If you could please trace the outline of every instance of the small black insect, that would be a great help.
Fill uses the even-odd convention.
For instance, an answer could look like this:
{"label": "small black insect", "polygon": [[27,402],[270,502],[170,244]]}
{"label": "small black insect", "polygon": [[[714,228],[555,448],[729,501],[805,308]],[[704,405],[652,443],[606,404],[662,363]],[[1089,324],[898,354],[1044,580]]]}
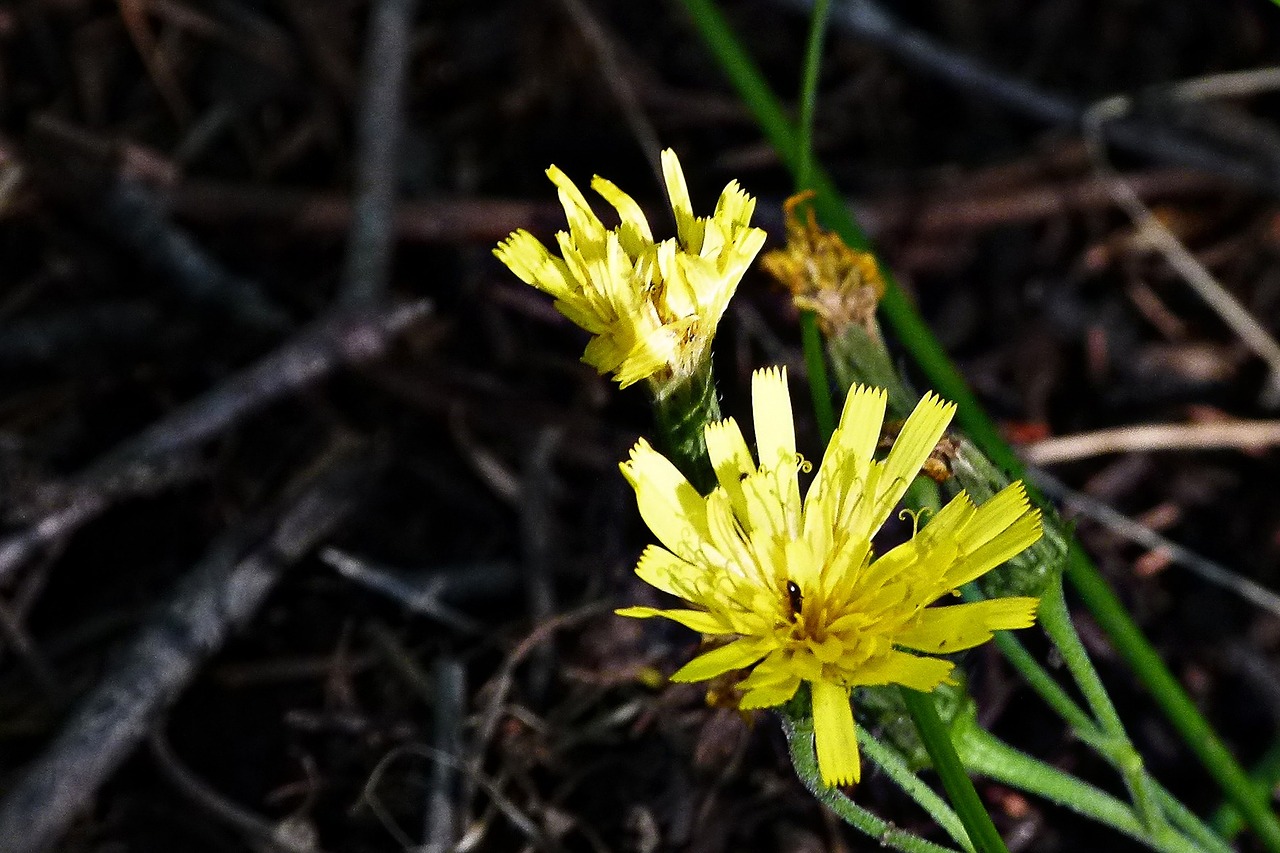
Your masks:
{"label": "small black insect", "polygon": [[803,596],[800,587],[793,581],[789,580],[786,585],[792,619],[798,616],[802,613],[803,601]]}

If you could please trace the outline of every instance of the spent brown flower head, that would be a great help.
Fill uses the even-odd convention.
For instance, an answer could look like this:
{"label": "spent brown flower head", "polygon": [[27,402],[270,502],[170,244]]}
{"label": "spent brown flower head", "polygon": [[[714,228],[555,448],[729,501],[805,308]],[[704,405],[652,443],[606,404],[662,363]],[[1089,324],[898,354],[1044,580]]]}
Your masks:
{"label": "spent brown flower head", "polygon": [[[818,225],[812,206],[805,205],[815,194],[808,190],[790,197],[784,204],[787,241],[783,248],[769,251],[762,258],[762,267],[790,291],[797,309],[815,311],[822,331],[829,337],[841,336],[851,326],[861,326],[877,340],[879,336],[873,315],[886,287],[873,254],[849,247],[839,235]],[[798,211],[803,205],[805,209],[803,218]]]}

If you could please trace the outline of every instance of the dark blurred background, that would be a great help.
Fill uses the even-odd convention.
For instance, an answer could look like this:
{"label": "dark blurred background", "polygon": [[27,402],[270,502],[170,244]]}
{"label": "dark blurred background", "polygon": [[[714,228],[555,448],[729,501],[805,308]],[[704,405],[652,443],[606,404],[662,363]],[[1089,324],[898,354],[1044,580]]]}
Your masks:
{"label": "dark blurred background", "polygon": [[[609,608],[647,596],[629,572],[648,537],[615,464],[650,425],[642,391],[619,391],[578,361],[586,337],[491,257],[492,245],[518,227],[548,239],[564,222],[544,168],[558,164],[583,186],[598,172],[637,197],[660,235],[673,228],[651,165],[658,145],[678,151],[700,213],[733,178],[758,198],[756,221],[778,242],[790,179],[676,3],[551,0],[415,3],[405,0],[14,0],[0,7],[0,789],[0,850],[389,850],[798,851],[880,849],[827,816],[794,780],[775,721],[707,708],[697,687],[655,687],[695,646],[688,631],[614,618]],[[1052,438],[1116,427],[1274,421],[1268,366],[1191,288],[1124,208],[1089,142],[1091,107],[1118,94],[1120,116],[1091,135],[1140,202],[1272,336],[1280,322],[1280,145],[1274,75],[1214,82],[1193,98],[1175,97],[1168,84],[1276,62],[1280,11],[1267,0],[1052,3],[952,0],[879,7],[837,0],[821,73],[814,146],[885,258],[1008,436],[1070,486],[1265,587],[1280,585],[1276,429],[1198,450],[1164,439],[1118,454],[1100,445],[1054,450]],[[1267,752],[1277,732],[1279,616],[1084,517],[1078,532],[1177,675],[1247,766]],[[751,369],[778,362],[802,376],[795,311],[760,272],[750,272],[721,325],[715,357],[725,411],[741,411]],[[1120,785],[985,648],[966,660],[983,721],[1012,743],[1113,791]],[[1203,815],[1220,803],[1214,787],[1083,613],[1080,628],[1155,775]],[[731,22],[784,101],[794,106],[808,20],[801,0],[725,3]],[[1013,850],[1138,849],[1061,809],[984,782],[978,785]],[[944,840],[894,787],[869,772],[855,797],[899,825]]]}

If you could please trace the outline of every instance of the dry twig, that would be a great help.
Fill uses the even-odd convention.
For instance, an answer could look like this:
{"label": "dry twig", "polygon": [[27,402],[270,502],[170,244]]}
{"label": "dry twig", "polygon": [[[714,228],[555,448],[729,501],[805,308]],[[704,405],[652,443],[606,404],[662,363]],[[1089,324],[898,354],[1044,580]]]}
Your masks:
{"label": "dry twig", "polygon": [[1280,444],[1280,421],[1229,421],[1188,424],[1144,424],[1045,439],[1019,447],[1019,452],[1030,464],[1041,465],[1061,463],[1113,453],[1218,449],[1258,449]]}
{"label": "dry twig", "polygon": [[398,151],[403,122],[403,97],[408,67],[411,27],[416,0],[377,0],[373,3],[365,53],[364,79],[358,123],[358,148],[354,213],[342,281],[342,301],[349,305],[376,304],[383,298],[390,268],[398,166]]}
{"label": "dry twig", "polygon": [[100,787],[149,732],[161,714],[177,698],[232,630],[247,622],[284,571],[333,533],[354,508],[359,482],[370,470],[367,458],[349,458],[329,464],[281,511],[264,538],[261,521],[230,530],[212,544],[202,559],[147,622],[46,749],[0,801],[0,853],[36,853],[51,849],[91,801]]}
{"label": "dry twig", "polygon": [[211,306],[254,328],[269,332],[278,332],[292,325],[288,315],[269,300],[260,286],[253,281],[231,274],[201,248],[191,237],[171,223],[150,190],[137,183],[120,179],[99,198],[89,201],[86,210],[98,226],[175,286],[185,298],[198,305]]}
{"label": "dry twig", "polygon": [[464,808],[458,768],[462,765],[465,748],[463,726],[467,704],[466,671],[459,659],[445,654],[436,661],[433,672],[434,685],[433,744],[439,754],[453,756],[456,763],[435,762],[425,812],[425,853],[449,853],[453,851],[464,822],[460,818]]}
{"label": "dry twig", "polygon": [[[534,624],[540,624],[552,618],[555,612],[553,565],[555,542],[552,487],[553,463],[563,436],[562,430],[548,426],[539,432],[524,461],[523,470],[524,475],[520,489],[521,513],[521,532],[526,592],[530,616]],[[530,693],[540,701],[544,697],[551,682],[555,658],[553,645],[539,646],[529,674]]]}
{"label": "dry twig", "polygon": [[1229,590],[1263,609],[1280,617],[1280,595],[1243,576],[1237,572],[1202,556],[1131,519],[1104,503],[1070,488],[1043,470],[1031,468],[1028,472],[1029,478],[1050,497],[1064,503],[1081,514],[1105,526],[1119,535],[1148,549],[1165,553],[1171,561],[1181,565],[1204,580]]}
{"label": "dry twig", "polygon": [[393,337],[428,313],[428,303],[416,302],[377,311],[342,311],[320,319],[270,354],[183,406],[103,456],[73,481],[61,507],[44,512],[24,530],[0,540],[0,581],[6,578],[41,550],[63,539],[120,498],[145,491],[166,480],[148,474],[155,469],[162,470],[270,403],[315,383],[341,365],[367,362],[383,354]]}
{"label": "dry twig", "polygon": [[600,20],[582,0],[560,0],[561,4],[595,55],[600,67],[601,75],[618,105],[629,129],[660,186],[665,186],[660,159],[662,147],[657,130],[647,115],[626,68],[619,58],[616,45]]}
{"label": "dry twig", "polygon": [[[832,7],[830,25],[879,46],[910,67],[1035,120],[1072,127],[1083,127],[1087,105],[1006,75],[901,23],[872,0],[847,0]],[[1280,162],[1273,151],[1260,151],[1251,159],[1229,156],[1197,139],[1144,120],[1128,119],[1107,124],[1104,133],[1108,142],[1137,153],[1209,172],[1252,188],[1261,188],[1273,194],[1280,192]],[[782,5],[809,13],[814,0],[777,0]]]}
{"label": "dry twig", "polygon": [[436,572],[410,580],[401,573],[387,570],[334,548],[325,548],[319,558],[350,580],[396,601],[409,610],[436,620],[464,634],[477,635],[485,633],[483,625],[450,605],[448,601],[461,597],[476,587],[475,581],[480,580],[479,588],[486,593],[516,585],[515,573],[506,565],[475,565],[465,572]]}
{"label": "dry twig", "polygon": [[[212,223],[234,222],[288,229],[299,236],[335,234],[350,229],[355,214],[350,199],[338,194],[192,180],[175,185],[166,197],[175,214],[187,220]],[[548,234],[563,226],[563,210],[555,203],[499,199],[456,198],[439,200],[401,202],[395,207],[394,230],[397,240],[415,243],[494,243],[521,227]]]}
{"label": "dry twig", "polygon": [[[1271,370],[1270,382],[1262,397],[1269,406],[1280,404],[1280,344],[1237,298],[1226,289],[1207,268],[1153,212],[1111,166],[1106,154],[1104,140],[1109,139],[1106,130],[1121,121],[1133,109],[1133,100],[1127,96],[1116,96],[1099,102],[1088,109],[1082,121],[1090,151],[1098,171],[1111,179],[1108,186],[1117,203],[1129,216],[1144,237],[1197,294]],[[1280,89],[1280,67],[1204,77],[1172,85],[1164,90],[1169,97],[1179,101],[1211,97],[1235,97]]]}
{"label": "dry twig", "polygon": [[148,740],[153,758],[161,770],[181,793],[198,804],[211,815],[256,841],[266,849],[283,853],[320,853],[315,837],[315,830],[309,823],[290,817],[274,824],[262,816],[232,801],[213,788],[184,764],[174,752],[163,732],[158,724]]}

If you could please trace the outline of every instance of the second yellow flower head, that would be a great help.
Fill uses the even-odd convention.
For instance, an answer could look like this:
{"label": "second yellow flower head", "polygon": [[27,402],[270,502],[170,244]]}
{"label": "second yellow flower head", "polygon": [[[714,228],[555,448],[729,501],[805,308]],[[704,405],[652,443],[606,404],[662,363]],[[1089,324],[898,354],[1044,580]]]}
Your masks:
{"label": "second yellow flower head", "polygon": [[494,252],[519,278],[553,296],[560,312],[593,335],[582,359],[604,373],[612,373],[623,387],[647,378],[657,389],[695,373],[707,358],[716,327],[741,278],[765,242],[765,232],[749,225],[755,203],[734,181],[726,186],[711,217],[695,217],[684,176],[673,150],[662,152],[662,166],[676,226],[676,237],[656,242],[639,204],[609,181],[596,175],[590,186],[616,210],[621,224],[607,229],[574,183],[556,166],[547,169],[568,219],[569,231],[556,233],[560,257],[525,230],[513,232]]}

